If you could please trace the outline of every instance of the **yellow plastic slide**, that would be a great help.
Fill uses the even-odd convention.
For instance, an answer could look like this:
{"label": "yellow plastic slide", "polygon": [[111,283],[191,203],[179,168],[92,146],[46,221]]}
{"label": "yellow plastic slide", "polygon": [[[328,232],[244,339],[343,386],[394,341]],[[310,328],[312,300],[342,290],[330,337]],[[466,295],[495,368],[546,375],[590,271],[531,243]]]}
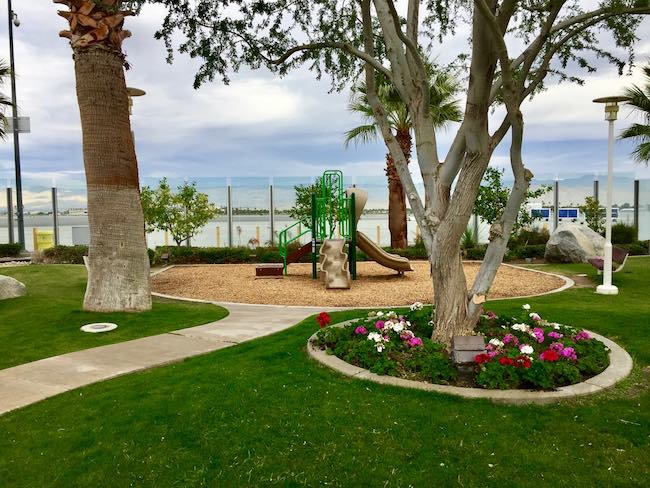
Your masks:
{"label": "yellow plastic slide", "polygon": [[357,247],[363,251],[369,258],[386,267],[402,273],[406,271],[413,271],[410,263],[407,258],[394,254],[389,253],[373,242],[368,236],[357,230]]}

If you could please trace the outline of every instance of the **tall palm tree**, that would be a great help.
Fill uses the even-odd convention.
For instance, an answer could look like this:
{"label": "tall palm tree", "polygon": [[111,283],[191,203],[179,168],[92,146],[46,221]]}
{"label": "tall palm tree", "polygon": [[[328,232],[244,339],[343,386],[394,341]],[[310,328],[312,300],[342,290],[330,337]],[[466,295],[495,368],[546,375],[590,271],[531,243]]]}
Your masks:
{"label": "tall palm tree", "polygon": [[69,22],[70,28],[59,35],[69,39],[72,47],[76,79],[76,88],[83,135],[83,154],[87,186],[90,239],[88,262],[89,271],[83,309],[94,311],[141,311],[151,309],[149,277],[149,264],[144,231],[144,221],[140,198],[138,167],[130,125],[128,97],[123,68],[128,67],[121,46],[123,40],[131,35],[129,31],[123,30],[124,18],[134,12],[120,10],[123,2],[119,0],[52,0],[69,7],[70,11],[58,11]]}
{"label": "tall palm tree", "polygon": [[[402,102],[396,89],[383,76],[379,75],[376,82],[378,96],[387,110],[388,119],[408,163],[412,152],[412,121],[406,105]],[[407,247],[407,218],[406,195],[389,152],[386,156],[386,173],[388,182],[389,196],[388,212],[389,216],[389,228],[391,236],[391,247],[401,249]],[[442,127],[450,121],[460,121],[462,116],[458,102],[454,97],[456,90],[456,82],[447,73],[430,71],[429,104],[435,127]],[[346,148],[351,142],[360,143],[368,143],[377,139],[380,132],[367,99],[365,83],[359,83],[352,88],[349,110],[361,114],[366,124],[356,127],[345,133],[345,144]]]}
{"label": "tall palm tree", "polygon": [[[12,107],[12,101],[6,97],[3,93],[0,93],[0,139],[4,139],[6,136],[7,127],[8,123],[4,111],[5,107]],[[10,69],[4,62],[0,61],[0,84],[3,84],[5,79],[10,75]]]}
{"label": "tall palm tree", "polygon": [[633,106],[635,110],[641,112],[643,116],[645,124],[633,124],[622,132],[620,136],[621,139],[629,138],[639,143],[633,152],[634,159],[638,162],[648,164],[650,161],[650,63],[642,68],[646,81],[643,87],[633,85],[625,90],[624,95],[630,98],[626,105]]}

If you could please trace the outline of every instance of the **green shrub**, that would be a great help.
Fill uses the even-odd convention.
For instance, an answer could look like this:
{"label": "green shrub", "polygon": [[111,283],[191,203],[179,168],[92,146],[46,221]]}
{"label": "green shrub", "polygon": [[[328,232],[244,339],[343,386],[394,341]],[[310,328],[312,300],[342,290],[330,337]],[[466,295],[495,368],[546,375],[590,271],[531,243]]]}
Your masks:
{"label": "green shrub", "polygon": [[545,253],[546,244],[537,244],[535,245],[522,245],[510,250],[507,256],[511,259],[541,258],[543,258]]}
{"label": "green shrub", "polygon": [[15,243],[13,244],[0,244],[0,257],[16,257],[20,256],[22,248],[21,244]]}
{"label": "green shrub", "polygon": [[622,223],[617,223],[612,225],[612,229],[611,240],[613,244],[632,244],[637,242],[638,231],[636,227],[632,226]]}
{"label": "green shrub", "polygon": [[43,250],[42,253],[44,262],[50,264],[83,264],[83,257],[88,255],[88,246],[84,245],[67,246],[65,245],[59,245]]}
{"label": "green shrub", "polygon": [[523,246],[536,245],[545,245],[550,237],[548,229],[522,229],[515,235],[510,238],[508,245],[511,248],[515,248]]}
{"label": "green shrub", "polygon": [[466,259],[471,260],[479,260],[477,261],[483,260],[487,249],[487,245],[481,245],[473,248],[467,249],[465,252]]}

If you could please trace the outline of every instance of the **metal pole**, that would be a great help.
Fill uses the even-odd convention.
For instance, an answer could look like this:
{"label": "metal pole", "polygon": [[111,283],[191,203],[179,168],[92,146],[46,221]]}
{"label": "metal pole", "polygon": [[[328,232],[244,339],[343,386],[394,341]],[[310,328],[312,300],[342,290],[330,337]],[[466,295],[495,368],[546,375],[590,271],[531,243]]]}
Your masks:
{"label": "metal pole", "polygon": [[232,203],[232,190],[231,185],[228,185],[227,190],[227,211],[228,233],[228,246],[231,247],[233,246],[233,239],[232,226],[233,222]]}
{"label": "metal pole", "polygon": [[17,102],[15,76],[14,49],[13,40],[13,13],[11,0],[8,0],[8,28],[9,40],[10,62],[10,72],[12,99],[13,138],[14,142],[15,175],[16,183],[16,208],[18,241],[25,249],[24,219],[23,210],[22,187],[19,140]]}
{"label": "metal pole", "polygon": [[51,190],[52,198],[53,225],[54,243],[57,247],[60,244],[59,239],[58,210],[57,189],[54,185]]}
{"label": "metal pole", "polygon": [[608,170],[606,200],[606,230],[604,251],[603,284],[597,287],[597,293],[604,294],[618,294],[618,289],[612,283],[612,247],[611,238],[612,216],[613,172],[614,142],[614,120],[610,119],[609,124],[608,149]]}
{"label": "metal pole", "polygon": [[270,243],[272,247],[274,244],[275,225],[274,206],[274,201],[273,184],[269,184],[269,189],[270,219]]}
{"label": "metal pole", "polygon": [[479,219],[478,215],[474,214],[473,217],[473,229],[475,244],[478,245],[479,243]]}
{"label": "metal pole", "polygon": [[596,179],[594,179],[593,193],[593,197],[596,202],[598,203],[599,201],[599,181],[596,177]]}
{"label": "metal pole", "polygon": [[7,206],[8,231],[9,244],[14,244],[14,234],[13,211],[13,205],[12,190],[9,186],[6,190]]}
{"label": "metal pole", "polygon": [[633,202],[634,208],[634,225],[637,230],[637,239],[638,241],[639,223],[639,209],[640,211],[639,204],[640,182],[637,178],[634,181],[634,198]]}
{"label": "metal pole", "polygon": [[559,181],[557,178],[554,183],[554,207],[553,224],[554,226],[553,231],[555,231],[559,224]]}

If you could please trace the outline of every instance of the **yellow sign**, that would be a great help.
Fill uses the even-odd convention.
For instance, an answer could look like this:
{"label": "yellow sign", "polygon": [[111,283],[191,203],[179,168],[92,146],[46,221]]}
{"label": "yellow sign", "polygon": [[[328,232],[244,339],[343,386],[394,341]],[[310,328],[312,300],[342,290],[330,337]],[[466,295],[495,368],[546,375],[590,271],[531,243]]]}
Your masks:
{"label": "yellow sign", "polygon": [[44,250],[49,248],[54,247],[54,232],[50,230],[40,230],[37,228],[33,228],[33,232],[34,250]]}

